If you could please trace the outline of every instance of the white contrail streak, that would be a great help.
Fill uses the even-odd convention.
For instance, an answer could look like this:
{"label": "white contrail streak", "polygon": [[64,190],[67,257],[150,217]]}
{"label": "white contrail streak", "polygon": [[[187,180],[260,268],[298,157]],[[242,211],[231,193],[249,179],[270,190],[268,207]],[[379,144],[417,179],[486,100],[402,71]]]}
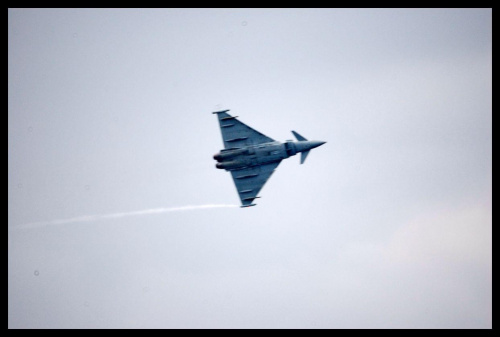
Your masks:
{"label": "white contrail streak", "polygon": [[204,209],[223,208],[229,208],[238,207],[237,205],[215,204],[209,204],[205,205],[194,205],[174,207],[160,208],[150,209],[138,211],[116,213],[100,215],[89,215],[65,219],[59,219],[47,221],[29,223],[13,227],[20,229],[35,228],[54,225],[60,225],[81,222],[87,222],[108,219],[119,218],[133,216],[147,215],[171,212],[188,211]]}

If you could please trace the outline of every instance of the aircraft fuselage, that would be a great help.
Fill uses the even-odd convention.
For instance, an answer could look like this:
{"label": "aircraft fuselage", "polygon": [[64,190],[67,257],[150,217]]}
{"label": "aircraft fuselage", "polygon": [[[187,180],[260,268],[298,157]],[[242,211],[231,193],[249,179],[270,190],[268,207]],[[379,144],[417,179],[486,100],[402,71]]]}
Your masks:
{"label": "aircraft fuselage", "polygon": [[222,150],[212,157],[219,162],[215,165],[219,169],[224,169],[227,171],[241,169],[241,168],[261,165],[269,163],[277,162],[295,155],[299,152],[304,152],[323,144],[325,142],[311,141],[300,141],[296,142],[292,141],[287,141],[283,143],[277,141],[237,148],[230,148]]}
{"label": "aircraft fuselage", "polygon": [[213,158],[219,162],[215,166],[220,169],[224,169],[227,171],[269,163],[276,162],[296,154],[297,153],[293,150],[287,152],[285,146],[292,148],[293,144],[291,145],[286,143],[276,142],[271,142],[262,144],[254,145],[241,148],[227,149],[222,150],[219,153],[215,154]]}

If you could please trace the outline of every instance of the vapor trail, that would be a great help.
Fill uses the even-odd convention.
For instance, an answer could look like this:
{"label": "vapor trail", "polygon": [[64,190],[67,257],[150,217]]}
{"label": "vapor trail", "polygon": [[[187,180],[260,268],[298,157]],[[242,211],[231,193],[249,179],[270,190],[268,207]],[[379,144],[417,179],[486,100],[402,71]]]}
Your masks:
{"label": "vapor trail", "polygon": [[238,207],[237,205],[215,204],[209,204],[205,205],[194,205],[174,207],[160,208],[150,209],[138,211],[115,213],[100,215],[89,215],[65,219],[59,219],[47,221],[29,223],[13,227],[20,229],[35,228],[53,225],[60,225],[81,222],[87,222],[100,220],[135,216],[156,214],[172,212],[188,211],[204,209],[223,208],[229,208]]}

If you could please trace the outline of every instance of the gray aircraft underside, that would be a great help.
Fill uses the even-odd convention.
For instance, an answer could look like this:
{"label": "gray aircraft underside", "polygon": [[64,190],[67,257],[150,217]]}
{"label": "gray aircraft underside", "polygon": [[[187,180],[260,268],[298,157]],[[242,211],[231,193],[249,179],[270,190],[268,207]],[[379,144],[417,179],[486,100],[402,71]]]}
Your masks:
{"label": "gray aircraft underside", "polygon": [[284,143],[276,141],[255,130],[238,120],[236,116],[231,116],[227,112],[231,110],[215,111],[213,114],[217,114],[224,144],[224,149],[212,157],[217,161],[216,167],[231,172],[236,187],[243,207],[256,206],[253,202],[264,185],[282,160],[301,152],[301,164],[304,162],[310,150],[326,143],[322,141],[309,141],[294,131],[292,132],[298,141],[289,140]]}

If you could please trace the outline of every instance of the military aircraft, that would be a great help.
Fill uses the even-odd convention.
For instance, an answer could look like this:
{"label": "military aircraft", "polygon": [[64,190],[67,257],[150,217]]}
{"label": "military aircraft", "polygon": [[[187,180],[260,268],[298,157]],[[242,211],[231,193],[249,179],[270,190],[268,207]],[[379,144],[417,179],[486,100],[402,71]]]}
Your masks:
{"label": "military aircraft", "polygon": [[216,168],[230,171],[238,192],[241,202],[241,207],[247,207],[256,206],[253,202],[264,185],[282,160],[301,152],[301,164],[304,162],[310,150],[327,142],[321,141],[310,141],[296,132],[292,131],[297,141],[288,140],[284,143],[279,142],[257,131],[238,120],[236,116],[232,116],[226,112],[231,110],[213,112],[218,118],[224,144],[224,148],[212,157],[217,161]]}

